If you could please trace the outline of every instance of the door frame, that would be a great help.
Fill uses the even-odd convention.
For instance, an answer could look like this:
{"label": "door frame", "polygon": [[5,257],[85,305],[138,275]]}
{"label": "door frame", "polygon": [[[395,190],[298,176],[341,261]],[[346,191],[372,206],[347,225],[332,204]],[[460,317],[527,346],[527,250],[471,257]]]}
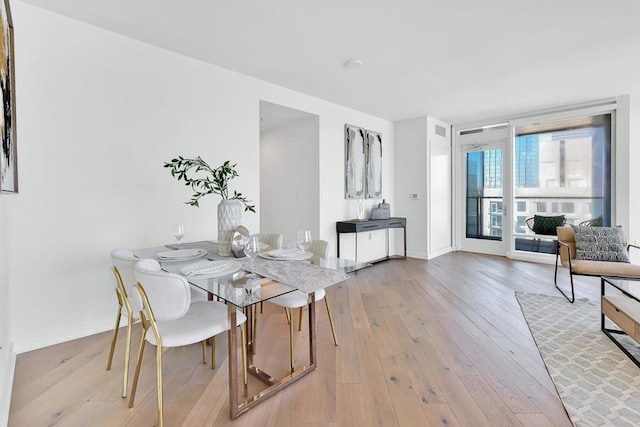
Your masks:
{"label": "door frame", "polygon": [[[454,178],[457,194],[455,206],[456,229],[455,238],[456,250],[504,256],[510,251],[511,231],[511,224],[512,176],[512,128],[506,124],[494,125],[477,129],[468,129],[456,130],[455,135]],[[501,147],[503,151],[502,160],[502,195],[503,205],[502,236],[501,240],[466,238],[466,153]]]}

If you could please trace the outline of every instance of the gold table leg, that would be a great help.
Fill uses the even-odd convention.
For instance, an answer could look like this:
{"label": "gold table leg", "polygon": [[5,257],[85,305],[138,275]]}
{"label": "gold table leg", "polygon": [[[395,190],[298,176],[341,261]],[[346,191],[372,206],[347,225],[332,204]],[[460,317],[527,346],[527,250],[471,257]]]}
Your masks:
{"label": "gold table leg", "polygon": [[[251,317],[255,314],[252,305],[245,310],[247,314],[247,347],[246,356],[249,373],[270,387],[240,402],[238,397],[239,383],[237,349],[237,328],[232,327],[228,333],[229,341],[229,386],[230,418],[234,419],[271,397],[282,389],[287,387],[315,370],[316,366],[316,327],[315,294],[311,292],[309,306],[309,341],[310,363],[301,367],[279,380],[275,379],[253,365],[253,351],[248,351],[254,340],[254,331]],[[235,325],[236,319],[236,306],[227,303],[230,325]]]}

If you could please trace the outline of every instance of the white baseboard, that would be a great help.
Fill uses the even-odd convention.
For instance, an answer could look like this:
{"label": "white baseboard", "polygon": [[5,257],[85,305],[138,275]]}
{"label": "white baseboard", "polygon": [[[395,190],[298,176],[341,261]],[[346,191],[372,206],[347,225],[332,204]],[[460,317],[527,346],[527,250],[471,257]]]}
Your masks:
{"label": "white baseboard", "polygon": [[13,343],[9,343],[9,345],[0,349],[0,378],[3,378],[0,382],[0,426],[7,426],[8,422],[11,399],[11,395],[13,383],[15,368],[16,355],[13,349]]}
{"label": "white baseboard", "polygon": [[411,258],[415,258],[420,259],[427,260],[427,254],[423,252],[419,252],[407,251],[407,257]]}
{"label": "white baseboard", "polygon": [[445,254],[454,251],[453,247],[445,247],[429,253],[424,252],[420,252],[408,251],[407,253],[407,257],[420,259],[425,260],[429,260]]}
{"label": "white baseboard", "polygon": [[[20,354],[29,351],[53,345],[72,340],[104,332],[109,330],[113,330],[113,325],[114,319],[110,320],[105,320],[84,325],[80,325],[51,333],[31,337],[14,341],[13,343],[15,354]],[[121,324],[126,326],[126,317]]]}
{"label": "white baseboard", "polygon": [[453,251],[453,247],[447,247],[443,248],[440,248],[436,250],[432,251],[428,254],[428,259],[433,259],[437,257]]}

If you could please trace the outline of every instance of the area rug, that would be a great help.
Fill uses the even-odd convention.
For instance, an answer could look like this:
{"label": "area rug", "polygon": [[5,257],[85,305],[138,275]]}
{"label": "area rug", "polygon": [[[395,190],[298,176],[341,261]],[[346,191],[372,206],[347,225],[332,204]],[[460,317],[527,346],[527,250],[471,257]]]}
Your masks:
{"label": "area rug", "polygon": [[[561,297],[516,292],[516,296],[543,360],[572,422],[577,426],[640,426],[640,369],[607,337],[600,330],[600,305],[584,299],[578,300],[573,304]],[[624,338],[625,347],[640,358],[640,347],[629,338]]]}

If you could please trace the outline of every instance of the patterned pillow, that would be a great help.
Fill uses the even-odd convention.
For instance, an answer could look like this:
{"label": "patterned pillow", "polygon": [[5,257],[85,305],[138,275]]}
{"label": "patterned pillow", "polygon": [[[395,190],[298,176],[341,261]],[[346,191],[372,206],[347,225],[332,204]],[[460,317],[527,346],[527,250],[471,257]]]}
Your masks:
{"label": "patterned pillow", "polygon": [[623,243],[622,229],[619,227],[601,227],[579,226],[571,225],[575,231],[576,257],[577,260],[588,260],[603,261],[622,262],[629,263],[630,261],[627,251]]}
{"label": "patterned pillow", "polygon": [[532,228],[533,232],[540,235],[556,235],[556,227],[565,225],[566,220],[564,215],[554,216],[544,216],[534,215],[534,220]]}

